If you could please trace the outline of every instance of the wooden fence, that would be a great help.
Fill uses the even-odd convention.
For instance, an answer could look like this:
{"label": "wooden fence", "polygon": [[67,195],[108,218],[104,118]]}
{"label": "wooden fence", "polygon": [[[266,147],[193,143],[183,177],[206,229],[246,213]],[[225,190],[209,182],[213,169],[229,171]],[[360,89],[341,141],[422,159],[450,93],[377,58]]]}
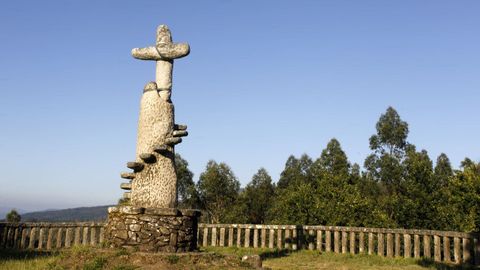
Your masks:
{"label": "wooden fence", "polygon": [[376,254],[387,257],[424,258],[431,258],[438,262],[455,263],[466,263],[480,265],[480,239],[479,234],[444,231],[399,229],[366,228],[354,227],[319,226],[283,225],[220,224],[199,224],[198,234],[199,232],[198,242],[200,246],[217,246],[221,247],[230,246],[260,248],[272,248],[298,250],[305,249],[339,253],[348,253],[355,254],[359,253]]}
{"label": "wooden fence", "polygon": [[[265,248],[289,249],[293,250],[306,249],[330,252],[355,254],[359,253],[376,254],[387,257],[424,258],[431,258],[438,262],[455,263],[459,264],[464,263],[480,265],[480,234],[444,231],[401,229],[365,228],[353,227],[319,226],[283,225],[220,224],[199,224],[198,235],[198,245],[203,246]],[[0,248],[7,248],[49,250],[63,248],[68,248],[75,245],[88,245],[95,246],[101,244],[104,240],[104,223],[0,223]]]}

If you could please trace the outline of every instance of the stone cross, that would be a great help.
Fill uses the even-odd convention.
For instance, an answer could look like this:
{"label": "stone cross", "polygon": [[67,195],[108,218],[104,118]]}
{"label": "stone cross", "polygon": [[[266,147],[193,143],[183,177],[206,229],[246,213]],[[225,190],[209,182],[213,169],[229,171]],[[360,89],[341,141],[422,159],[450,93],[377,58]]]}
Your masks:
{"label": "stone cross", "polygon": [[173,60],[179,58],[189,55],[190,49],[188,43],[172,43],[171,33],[166,25],[160,25],[157,30],[156,46],[154,46],[143,48],[136,48],[132,49],[132,57],[143,60],[156,60],[156,81],[157,87],[161,92],[166,91],[170,92],[172,87],[172,80]]}
{"label": "stone cross", "polygon": [[156,60],[156,81],[147,83],[144,89],[140,104],[136,153],[136,161],[127,163],[127,167],[133,170],[133,172],[121,173],[122,178],[129,179],[131,183],[123,183],[120,188],[132,191],[125,193],[125,197],[130,198],[130,203],[134,206],[149,208],[175,208],[177,201],[177,178],[175,164],[174,146],[182,141],[180,137],[188,135],[185,125],[176,125],[174,121],[174,107],[171,101],[173,60],[189,55],[189,45],[185,43],[173,43],[170,31],[166,25],[160,25],[157,30],[157,38],[155,46],[143,48],[134,48],[131,55],[140,60]]}

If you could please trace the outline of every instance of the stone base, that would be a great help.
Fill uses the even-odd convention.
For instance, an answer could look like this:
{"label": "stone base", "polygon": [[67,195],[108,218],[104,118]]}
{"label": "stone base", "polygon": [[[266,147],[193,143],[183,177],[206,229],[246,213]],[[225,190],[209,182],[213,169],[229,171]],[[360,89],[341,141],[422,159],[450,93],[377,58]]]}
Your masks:
{"label": "stone base", "polygon": [[108,220],[105,229],[106,235],[106,239],[112,247],[134,248],[140,251],[151,252],[182,252],[193,251],[197,249],[197,240],[198,220],[200,216],[200,211],[191,209],[161,208],[147,208],[128,206],[118,206],[108,208]]}

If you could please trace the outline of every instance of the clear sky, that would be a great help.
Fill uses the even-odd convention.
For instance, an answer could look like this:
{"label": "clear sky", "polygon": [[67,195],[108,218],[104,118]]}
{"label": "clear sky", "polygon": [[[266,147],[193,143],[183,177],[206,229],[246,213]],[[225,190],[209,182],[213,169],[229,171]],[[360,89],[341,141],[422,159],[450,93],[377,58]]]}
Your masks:
{"label": "clear sky", "polygon": [[383,1],[226,1],[33,1],[2,1],[0,8],[0,207],[15,207],[28,210],[109,204],[115,203],[121,195],[119,173],[126,170],[125,163],[134,159],[139,102],[144,84],[154,79],[154,63],[132,59],[131,48],[154,45],[156,25],[168,24],[176,41],[190,43],[191,55],[175,62],[173,95],[178,123],[188,125],[190,134],[176,150],[189,162],[196,180],[210,158],[230,165],[242,184],[246,184],[260,167],[266,167],[276,182],[289,155],[307,153],[315,159],[333,136],[340,141],[350,160],[362,164],[369,152],[368,139],[375,131],[375,123],[388,106],[393,106],[410,126],[409,141],[421,149],[426,149],[433,160],[444,151],[456,167],[466,157],[480,161],[480,1]]}

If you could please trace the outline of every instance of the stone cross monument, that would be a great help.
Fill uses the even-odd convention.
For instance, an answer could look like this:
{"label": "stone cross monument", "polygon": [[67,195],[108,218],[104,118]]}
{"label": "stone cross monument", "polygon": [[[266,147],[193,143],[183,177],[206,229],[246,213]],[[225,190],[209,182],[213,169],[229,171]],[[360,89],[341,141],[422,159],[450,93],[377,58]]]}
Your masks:
{"label": "stone cross monument", "polygon": [[[189,45],[185,43],[176,44],[172,42],[171,34],[167,26],[162,25],[157,28],[156,46],[132,49],[132,56],[140,60],[156,60],[156,81],[149,83],[145,86],[141,100],[140,107],[136,153],[136,161],[127,163],[128,168],[134,169],[134,173],[122,173],[122,178],[133,179],[132,183],[126,183],[122,188],[131,188],[131,193],[126,193],[126,197],[131,198],[132,205],[147,207],[171,208],[176,206],[177,200],[177,179],[175,170],[174,145],[182,141],[180,137],[187,136],[186,125],[174,125],[174,107],[171,100],[173,60],[189,55]],[[143,163],[150,164],[146,167]]]}
{"label": "stone cross monument", "polygon": [[136,48],[132,50],[132,56],[138,59],[156,61],[156,80],[145,85],[141,99],[135,160],[126,164],[134,172],[124,172],[120,176],[130,182],[121,184],[121,188],[128,191],[123,194],[129,201],[128,205],[109,208],[108,222],[106,226],[107,237],[115,247],[122,247],[135,246],[144,251],[163,251],[174,252],[194,250],[196,246],[196,234],[199,211],[190,209],[176,209],[177,203],[177,181],[174,146],[182,141],[181,137],[188,135],[186,125],[176,125],[174,119],[174,107],[171,100],[173,60],[189,55],[189,45],[185,43],[173,43],[170,31],[166,25],[160,25],[157,30],[156,46],[142,48]]}

